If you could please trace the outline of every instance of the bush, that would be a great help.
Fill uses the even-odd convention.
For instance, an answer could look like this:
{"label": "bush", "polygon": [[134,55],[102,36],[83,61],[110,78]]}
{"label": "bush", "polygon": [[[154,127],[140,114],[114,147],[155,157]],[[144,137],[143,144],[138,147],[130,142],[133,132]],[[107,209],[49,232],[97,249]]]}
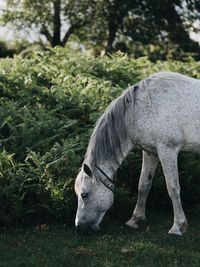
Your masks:
{"label": "bush", "polygon": [[[96,58],[69,50],[58,47],[52,50],[44,51],[36,50],[29,59],[17,56],[13,59],[1,59],[0,70],[0,199],[1,206],[0,215],[1,223],[7,226],[23,223],[29,223],[64,222],[71,223],[74,219],[76,208],[76,199],[73,188],[74,180],[81,165],[94,124],[110,102],[115,98],[127,87],[155,72],[169,70],[185,74],[200,79],[200,63],[188,58],[186,62],[160,62],[152,63],[147,58],[131,59],[121,53],[117,53],[109,57]],[[120,168],[116,175],[119,191],[116,204],[121,205],[123,212],[125,207],[134,203],[137,195],[137,184],[141,167],[141,153],[140,149],[135,149],[128,156]],[[180,167],[183,201],[189,206],[198,207],[198,200],[196,196],[199,192],[200,188],[198,176],[200,171],[196,157],[183,155]],[[155,208],[159,207],[163,208],[170,203],[167,195],[162,172],[160,167],[157,172],[150,199],[150,206]],[[111,211],[112,216],[116,216],[117,208]],[[118,217],[125,217],[126,213],[122,212]],[[186,175],[190,179],[183,179]]]}

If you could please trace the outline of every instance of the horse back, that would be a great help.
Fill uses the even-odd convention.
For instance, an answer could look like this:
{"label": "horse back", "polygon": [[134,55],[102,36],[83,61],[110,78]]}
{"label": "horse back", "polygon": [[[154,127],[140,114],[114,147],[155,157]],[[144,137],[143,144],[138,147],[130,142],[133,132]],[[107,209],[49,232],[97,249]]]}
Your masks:
{"label": "horse back", "polygon": [[191,151],[195,152],[200,151],[200,81],[175,73],[160,73],[151,76],[139,84],[140,88],[136,93],[135,99],[134,122],[134,127],[132,127],[134,137],[137,143],[141,143],[143,147],[147,146],[150,147],[154,147],[161,142],[180,147],[180,150]]}

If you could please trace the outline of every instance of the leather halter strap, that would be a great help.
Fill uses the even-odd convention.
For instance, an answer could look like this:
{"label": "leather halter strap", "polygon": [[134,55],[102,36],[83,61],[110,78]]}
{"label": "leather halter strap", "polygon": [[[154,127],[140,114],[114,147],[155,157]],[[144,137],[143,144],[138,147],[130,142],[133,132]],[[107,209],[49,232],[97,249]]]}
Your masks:
{"label": "leather halter strap", "polygon": [[113,180],[109,178],[107,174],[99,167],[95,164],[95,166],[101,173],[102,174],[104,175],[99,177],[98,177],[101,183],[105,186],[111,191],[114,193],[115,189],[115,185]]}

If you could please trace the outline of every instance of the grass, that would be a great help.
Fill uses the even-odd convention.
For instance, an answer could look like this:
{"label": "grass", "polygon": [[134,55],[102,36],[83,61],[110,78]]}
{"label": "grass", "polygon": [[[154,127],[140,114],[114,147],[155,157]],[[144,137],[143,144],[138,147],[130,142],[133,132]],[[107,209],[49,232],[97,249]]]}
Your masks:
{"label": "grass", "polygon": [[196,218],[189,221],[189,227],[188,231],[183,237],[175,238],[170,238],[167,234],[172,222],[171,216],[157,214],[150,215],[149,226],[140,231],[136,231],[126,228],[122,223],[116,222],[112,222],[107,219],[105,219],[102,225],[102,229],[96,236],[79,236],[74,233],[74,229],[70,228],[54,226],[48,226],[42,230],[38,228],[29,229],[24,230],[2,231],[0,237],[0,266],[30,266],[96,266],[116,266],[157,266],[200,266],[200,248],[199,224]]}

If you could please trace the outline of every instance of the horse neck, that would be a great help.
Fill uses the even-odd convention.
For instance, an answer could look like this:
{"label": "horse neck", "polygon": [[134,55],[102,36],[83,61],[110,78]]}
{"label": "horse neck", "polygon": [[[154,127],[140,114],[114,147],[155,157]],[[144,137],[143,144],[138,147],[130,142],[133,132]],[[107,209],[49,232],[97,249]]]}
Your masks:
{"label": "horse neck", "polygon": [[104,159],[99,160],[97,165],[112,179],[113,179],[114,175],[119,167],[120,167],[123,161],[132,148],[133,146],[132,142],[129,140],[127,140],[125,144],[122,145],[122,153],[120,152],[118,153],[118,157],[117,161],[110,160],[105,157]]}

